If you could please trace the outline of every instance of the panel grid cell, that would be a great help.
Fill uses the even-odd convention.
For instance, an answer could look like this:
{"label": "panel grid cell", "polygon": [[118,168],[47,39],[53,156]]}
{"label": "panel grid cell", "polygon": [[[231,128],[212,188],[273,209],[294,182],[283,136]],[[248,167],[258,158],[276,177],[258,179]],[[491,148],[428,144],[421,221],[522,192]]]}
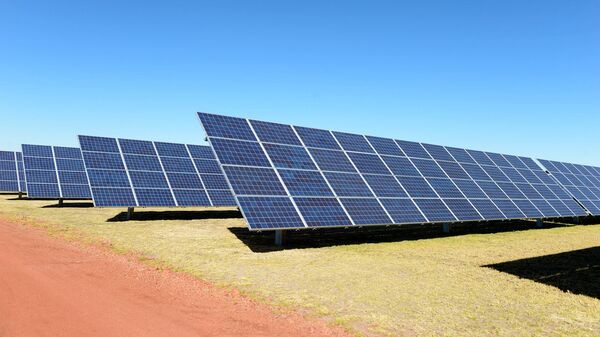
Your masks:
{"label": "panel grid cell", "polygon": [[253,129],[258,137],[260,141],[270,143],[293,145],[301,145],[300,141],[295,134],[293,129],[288,125],[279,124],[275,123],[258,121],[250,121]]}
{"label": "panel grid cell", "polygon": [[427,180],[431,186],[439,196],[444,199],[449,198],[462,198],[464,197],[462,193],[453,182],[453,181],[447,178],[427,178]]}
{"label": "panel grid cell", "polygon": [[292,229],[303,228],[304,224],[296,209],[289,198],[283,197],[245,197],[241,196],[237,198],[245,219],[252,228],[260,230],[271,229]]}
{"label": "panel grid cell", "polygon": [[367,136],[366,138],[377,153],[381,155],[400,156],[402,157],[405,156],[404,152],[399,147],[394,140],[380,137]]}
{"label": "panel grid cell", "polygon": [[372,198],[367,199],[363,198],[341,198],[340,200],[356,225],[378,225],[391,224],[394,222],[389,217],[383,207],[379,204],[377,200]]}
{"label": "panel grid cell", "polygon": [[403,199],[391,198],[389,199],[381,199],[381,202],[392,218],[392,219],[395,224],[416,223],[423,223],[428,221],[419,210],[412,199]]}
{"label": "panel grid cell", "polygon": [[502,212],[491,200],[487,199],[470,199],[472,204],[485,219],[506,219],[506,216]]}
{"label": "panel grid cell", "polygon": [[287,187],[290,195],[300,197],[305,196],[324,197],[332,197],[334,195],[329,186],[323,177],[319,172],[315,171],[287,170],[279,170],[279,173],[284,183]]}
{"label": "panel grid cell", "polygon": [[444,199],[444,201],[447,206],[452,212],[460,221],[464,221],[483,220],[479,213],[467,199]]}
{"label": "panel grid cell", "polygon": [[311,227],[329,227],[352,226],[352,222],[351,221],[337,199],[333,198],[296,198],[295,200],[299,210],[308,226]]}
{"label": "panel grid cell", "polygon": [[343,150],[348,151],[360,152],[365,153],[374,153],[374,151],[367,141],[364,136],[346,133],[340,132],[333,132],[334,137],[336,138],[338,142],[341,146]]}

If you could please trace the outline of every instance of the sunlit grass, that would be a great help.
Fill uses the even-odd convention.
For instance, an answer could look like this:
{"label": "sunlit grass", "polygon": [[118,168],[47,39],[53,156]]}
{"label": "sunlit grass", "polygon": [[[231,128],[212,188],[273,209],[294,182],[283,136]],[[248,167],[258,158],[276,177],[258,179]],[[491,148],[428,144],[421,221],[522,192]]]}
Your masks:
{"label": "sunlit grass", "polygon": [[515,231],[490,234],[470,234],[446,237],[436,236],[386,242],[325,245],[321,247],[255,252],[233,232],[244,233],[245,224],[241,218],[107,222],[125,209],[67,208],[41,208],[56,202],[43,201],[9,200],[13,196],[0,196],[0,213],[4,218],[23,221],[45,227],[51,233],[78,240],[88,240],[105,244],[117,251],[138,253],[143,262],[165,265],[225,287],[234,287],[255,298],[285,307],[299,308],[365,334],[376,333],[394,335],[445,336],[538,336],[542,335],[571,336],[600,335],[600,299],[571,294],[550,286],[485,267],[492,264],[600,246],[600,225],[569,226]]}

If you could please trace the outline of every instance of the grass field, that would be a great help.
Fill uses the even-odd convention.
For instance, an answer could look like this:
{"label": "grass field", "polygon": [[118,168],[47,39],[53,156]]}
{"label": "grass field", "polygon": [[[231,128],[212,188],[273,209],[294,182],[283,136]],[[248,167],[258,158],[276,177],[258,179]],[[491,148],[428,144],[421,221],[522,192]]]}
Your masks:
{"label": "grass field", "polygon": [[[360,335],[457,336],[600,336],[600,225],[557,225],[537,230],[532,223],[503,224],[492,228],[460,227],[453,236],[440,235],[439,228],[425,227],[419,230],[376,230],[359,232],[333,231],[328,233],[310,232],[293,232],[289,239],[289,249],[274,249],[270,233],[253,234],[247,231],[243,220],[235,211],[204,212],[187,210],[183,212],[149,212],[137,214],[133,221],[123,221],[122,209],[102,209],[79,207],[43,207],[54,205],[55,201],[10,200],[15,196],[1,195],[0,200],[0,217],[44,227],[51,233],[78,240],[89,240],[109,245],[116,251],[138,253],[144,261],[188,273],[225,287],[236,288],[250,296],[279,306],[296,308],[333,321]],[[497,232],[503,226],[513,230]]]}

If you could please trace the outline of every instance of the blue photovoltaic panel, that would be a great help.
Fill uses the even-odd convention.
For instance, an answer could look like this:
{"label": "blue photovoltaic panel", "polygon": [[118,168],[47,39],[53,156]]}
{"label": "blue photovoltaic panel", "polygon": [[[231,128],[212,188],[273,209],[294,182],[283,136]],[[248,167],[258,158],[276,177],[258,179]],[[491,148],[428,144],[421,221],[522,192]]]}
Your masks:
{"label": "blue photovoltaic panel", "polygon": [[295,206],[288,197],[238,197],[237,200],[246,220],[250,223],[255,224],[253,228],[256,229],[298,228],[304,228],[304,220],[300,218]]}
{"label": "blue photovoltaic panel", "polygon": [[[587,209],[588,212],[593,215],[600,215],[600,168],[592,166],[575,164],[539,159],[540,163],[545,167],[556,180],[559,183],[566,189],[568,193]],[[556,195],[558,193],[553,190]]]}
{"label": "blue photovoltaic panel", "polygon": [[70,147],[22,144],[22,148],[24,161],[24,167],[26,174],[29,178],[27,184],[29,190],[28,197],[33,199],[38,198],[67,199],[91,199],[91,194],[80,149]]}
{"label": "blue photovoltaic panel", "polygon": [[[179,207],[202,206],[236,206],[235,200],[212,151],[209,146],[192,145],[86,136],[78,136],[95,206],[102,207]],[[238,130],[230,134],[243,135],[243,131]],[[66,178],[77,179],[74,175]]]}
{"label": "blue photovoltaic panel", "polygon": [[0,151],[0,192],[11,193],[26,192],[25,173],[24,174],[22,155],[20,152],[6,151]]}
{"label": "blue photovoltaic panel", "polygon": [[308,227],[318,227],[329,226],[330,222],[338,223],[342,226],[350,226],[353,224],[337,199],[333,198],[297,198],[295,201]]}
{"label": "blue photovoltaic panel", "polygon": [[[583,208],[574,206],[574,200],[565,189],[548,176],[539,165],[529,158],[376,137],[323,130],[209,114],[199,113],[200,120],[251,229],[259,230],[289,228],[356,226],[369,225],[491,220],[548,217],[564,217],[585,214]],[[594,188],[577,191],[583,195],[595,195]]]}

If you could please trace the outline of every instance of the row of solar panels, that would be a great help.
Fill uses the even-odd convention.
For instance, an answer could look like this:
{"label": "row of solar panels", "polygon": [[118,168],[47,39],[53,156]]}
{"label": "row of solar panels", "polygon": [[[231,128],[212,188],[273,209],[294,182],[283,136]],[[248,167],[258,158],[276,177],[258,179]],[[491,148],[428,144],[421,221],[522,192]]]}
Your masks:
{"label": "row of solar panels", "polygon": [[238,203],[251,229],[270,229],[351,226],[535,218],[569,217],[600,213],[600,169],[595,167],[542,161],[546,169],[530,158],[331,131],[202,113],[199,113],[200,120],[229,182]]}
{"label": "row of solar panels", "polygon": [[211,149],[207,146],[179,144],[99,137],[79,136],[81,148],[22,144],[22,157],[20,152],[11,152],[6,157],[11,163],[1,166],[7,169],[1,190],[5,192],[27,192],[30,199],[93,199],[95,206],[102,207],[149,207],[220,206],[235,206],[235,201]]}
{"label": "row of solar panels", "polygon": [[28,191],[29,198],[81,199],[92,198],[97,207],[165,206],[239,206],[250,228],[256,230],[422,223],[582,216],[587,214],[600,215],[600,168],[508,155],[280,124],[211,114],[198,113],[211,147],[99,137],[79,136],[80,148],[22,145],[23,154],[12,152],[0,152],[0,190],[8,192]]}

